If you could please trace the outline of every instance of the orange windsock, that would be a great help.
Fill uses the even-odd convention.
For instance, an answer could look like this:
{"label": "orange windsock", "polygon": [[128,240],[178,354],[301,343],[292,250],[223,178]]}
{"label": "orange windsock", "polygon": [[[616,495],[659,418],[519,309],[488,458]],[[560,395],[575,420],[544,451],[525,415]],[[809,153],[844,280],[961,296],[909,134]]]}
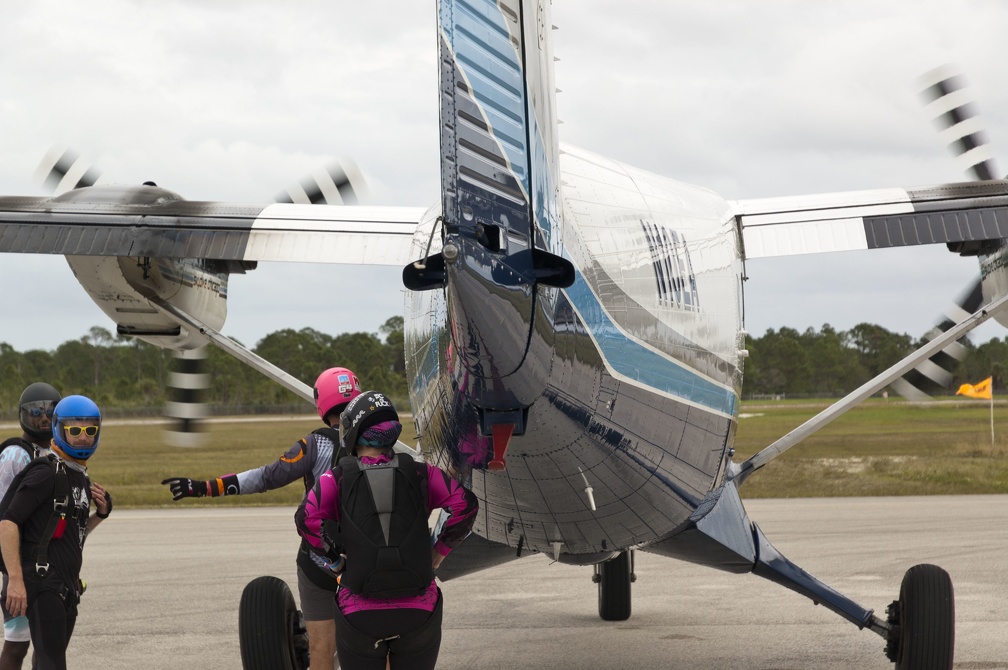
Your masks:
{"label": "orange windsock", "polygon": [[988,399],[992,399],[992,377],[989,377],[975,385],[965,384],[961,385],[955,395],[962,395],[973,398]]}

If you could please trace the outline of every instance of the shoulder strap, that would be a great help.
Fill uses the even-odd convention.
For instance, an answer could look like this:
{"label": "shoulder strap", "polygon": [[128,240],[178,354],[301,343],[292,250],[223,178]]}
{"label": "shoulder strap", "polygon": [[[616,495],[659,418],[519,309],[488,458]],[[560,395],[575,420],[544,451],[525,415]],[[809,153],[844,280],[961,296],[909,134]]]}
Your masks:
{"label": "shoulder strap", "polygon": [[43,532],[41,542],[36,546],[35,557],[35,568],[39,576],[44,576],[49,568],[47,553],[48,546],[61,520],[65,519],[66,511],[70,505],[69,494],[69,479],[64,463],[55,458],[41,457],[33,461],[28,467],[39,461],[44,461],[54,468],[55,478],[53,508],[46,526]]}
{"label": "shoulder strap", "polygon": [[21,437],[12,437],[0,443],[0,451],[10,446],[19,446],[25,450],[32,458],[36,458],[37,451],[34,444],[31,443]]}
{"label": "shoulder strap", "polygon": [[348,479],[348,476],[352,477],[361,470],[360,463],[356,457],[352,456],[345,456],[340,458],[337,464],[343,471],[344,480]]}

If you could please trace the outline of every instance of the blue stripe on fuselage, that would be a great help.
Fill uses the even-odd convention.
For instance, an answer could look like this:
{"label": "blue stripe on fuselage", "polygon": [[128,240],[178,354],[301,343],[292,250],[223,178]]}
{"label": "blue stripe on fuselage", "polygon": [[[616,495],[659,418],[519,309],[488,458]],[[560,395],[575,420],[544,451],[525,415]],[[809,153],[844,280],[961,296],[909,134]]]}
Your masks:
{"label": "blue stripe on fuselage", "polygon": [[585,323],[608,366],[620,375],[657,390],[729,416],[733,414],[737,396],[734,391],[707,379],[678,363],[632,339],[622,332],[607,313],[579,270],[577,270],[574,284],[564,292]]}
{"label": "blue stripe on fuselage", "polygon": [[[548,162],[557,158],[548,154],[543,132],[555,132],[555,128],[542,128],[532,110],[528,109],[521,58],[512,45],[506,18],[495,0],[446,0],[441,3],[442,25],[460,70],[471,87],[473,100],[478,104],[509,163],[510,172],[531,199],[536,228],[544,236],[541,241],[551,252],[564,255],[559,240],[552,239],[553,217],[558,216],[553,177]],[[737,401],[734,391],[705,378],[696,372],[632,339],[620,330],[605,311],[581,274],[577,271],[575,284],[565,292],[586,324],[609,367],[620,376],[697,405],[731,416]],[[530,159],[532,163],[533,186],[527,166]],[[527,138],[520,128],[523,120],[528,129]],[[538,36],[523,35],[525,42]]]}

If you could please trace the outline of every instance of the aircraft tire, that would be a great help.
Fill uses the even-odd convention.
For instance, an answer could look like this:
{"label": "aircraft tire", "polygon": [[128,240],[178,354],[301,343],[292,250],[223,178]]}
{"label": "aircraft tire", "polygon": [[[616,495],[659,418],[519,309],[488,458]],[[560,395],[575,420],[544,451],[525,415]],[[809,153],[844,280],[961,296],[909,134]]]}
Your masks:
{"label": "aircraft tire", "polygon": [[601,619],[608,621],[623,621],[629,619],[631,612],[631,577],[632,571],[630,551],[624,551],[613,558],[598,565],[598,573],[599,615]]}
{"label": "aircraft tire", "polygon": [[887,650],[897,670],[951,670],[953,666],[955,629],[955,611],[953,587],[949,574],[937,565],[921,564],[909,569],[903,578],[899,599],[890,608],[889,621],[899,626],[899,640]]}
{"label": "aircraft tire", "polygon": [[308,639],[302,615],[296,607],[291,590],[283,580],[272,576],[261,576],[248,583],[242,593],[239,608],[239,637],[242,666],[243,670],[307,670],[309,666]]}

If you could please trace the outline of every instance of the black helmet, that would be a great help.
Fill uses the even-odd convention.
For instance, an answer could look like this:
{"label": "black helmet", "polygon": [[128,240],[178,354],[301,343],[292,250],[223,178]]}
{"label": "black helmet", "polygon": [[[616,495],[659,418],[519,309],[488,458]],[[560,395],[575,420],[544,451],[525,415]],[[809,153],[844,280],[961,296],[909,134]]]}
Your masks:
{"label": "black helmet", "polygon": [[38,442],[48,443],[51,436],[51,421],[56,404],[62,399],[61,394],[51,385],[41,382],[36,382],[25,388],[19,400],[19,421],[24,432]]}
{"label": "black helmet", "polygon": [[[351,453],[356,454],[356,447],[366,429],[382,422],[391,421],[398,423],[399,417],[391,401],[382,393],[375,391],[367,391],[354,398],[347,406],[341,414],[339,423],[341,443],[344,449]],[[392,438],[390,446],[395,443],[398,433]]]}

